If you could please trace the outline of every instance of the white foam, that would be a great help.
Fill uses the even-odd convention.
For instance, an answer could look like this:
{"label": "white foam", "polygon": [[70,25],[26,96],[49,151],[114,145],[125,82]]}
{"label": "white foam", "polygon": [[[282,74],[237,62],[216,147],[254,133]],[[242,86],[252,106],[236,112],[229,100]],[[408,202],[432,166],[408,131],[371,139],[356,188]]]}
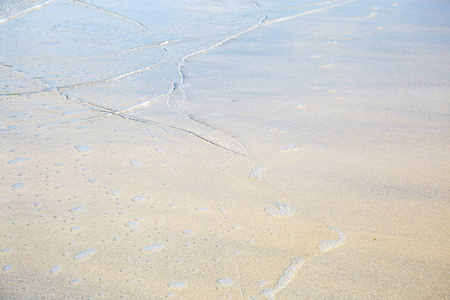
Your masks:
{"label": "white foam", "polygon": [[83,206],[79,206],[74,208],[73,208],[69,210],[70,212],[74,213],[79,212],[85,209],[85,207]]}
{"label": "white foam", "polygon": [[328,239],[326,240],[322,240],[317,246],[321,252],[325,252],[329,250],[330,250],[335,247],[337,241]]}
{"label": "white foam", "polygon": [[317,246],[321,252],[325,252],[337,247],[338,247],[345,243],[346,239],[346,235],[341,231],[333,226],[329,226],[331,232],[333,232],[337,234],[339,238],[337,239],[339,240],[332,240],[328,239],[326,240],[322,240]]}
{"label": "white foam", "polygon": [[164,247],[164,244],[158,243],[157,244],[153,244],[140,249],[142,251],[147,251],[154,252],[160,250]]}
{"label": "white foam", "polygon": [[334,63],[329,63],[321,65],[322,68],[330,68],[334,66]]}
{"label": "white foam", "polygon": [[168,287],[173,288],[183,288],[187,287],[187,283],[183,281],[176,281],[174,282],[170,282],[168,285]]}
{"label": "white foam", "polygon": [[221,285],[223,285],[228,286],[233,284],[233,280],[230,278],[221,278],[216,281]]}
{"label": "white foam", "polygon": [[268,284],[269,282],[269,280],[265,279],[258,282],[258,283],[260,287],[262,287]]}
{"label": "white foam", "polygon": [[306,261],[305,259],[298,257],[297,256],[291,263],[284,271],[282,275],[280,276],[276,285],[272,288],[264,290],[261,293],[265,298],[269,300],[273,300],[276,293],[285,288],[291,281],[300,268]]}
{"label": "white foam", "polygon": [[91,149],[91,148],[87,146],[83,145],[76,145],[75,148],[79,151],[77,152],[84,153],[92,150]]}
{"label": "white foam", "polygon": [[[31,11],[38,9],[49,4],[53,2],[55,0],[51,0],[43,2],[42,2],[27,8],[23,10],[21,10],[9,16],[6,16],[6,18],[0,18],[0,24],[2,24],[8,21],[16,18]],[[17,7],[21,7],[20,6],[19,1],[15,1],[16,2],[19,4]],[[14,1],[12,2],[13,4],[14,2]]]}
{"label": "white foam", "polygon": [[249,173],[248,177],[256,181],[261,181],[262,179],[262,174],[266,169],[266,167],[264,166],[257,166]]}
{"label": "white foam", "polygon": [[22,163],[27,161],[31,161],[31,159],[23,158],[16,158],[14,159],[9,161],[7,164],[11,165],[16,164]]}
{"label": "white foam", "polygon": [[280,203],[277,203],[277,205],[278,211],[270,207],[266,207],[264,210],[266,213],[273,217],[283,217],[292,215],[298,212],[296,209],[288,205]]}
{"label": "white foam", "polygon": [[91,249],[87,249],[75,255],[74,258],[76,260],[80,260],[84,259],[88,257],[96,252],[96,249],[90,248]]}
{"label": "white foam", "polygon": [[363,18],[367,19],[371,19],[373,18],[378,14],[376,12],[370,12],[369,15],[368,15]]}
{"label": "white foam", "polygon": [[285,149],[280,150],[280,152],[295,152],[299,150],[299,148],[294,145],[289,145],[284,148]]}

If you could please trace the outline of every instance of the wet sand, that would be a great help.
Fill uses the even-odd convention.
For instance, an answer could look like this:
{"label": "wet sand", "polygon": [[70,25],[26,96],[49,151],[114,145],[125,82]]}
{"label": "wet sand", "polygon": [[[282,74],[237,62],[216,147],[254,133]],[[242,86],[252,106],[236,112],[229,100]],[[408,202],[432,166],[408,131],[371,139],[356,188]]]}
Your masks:
{"label": "wet sand", "polygon": [[0,298],[9,299],[307,299],[443,299],[448,297],[449,145],[449,71],[447,4],[437,1],[429,5],[415,1],[376,3],[365,1],[332,1],[309,3],[255,1],[186,3],[180,2],[123,3],[97,0],[93,1],[48,1],[32,8],[25,0],[22,6],[2,8],[0,31],[0,173]]}

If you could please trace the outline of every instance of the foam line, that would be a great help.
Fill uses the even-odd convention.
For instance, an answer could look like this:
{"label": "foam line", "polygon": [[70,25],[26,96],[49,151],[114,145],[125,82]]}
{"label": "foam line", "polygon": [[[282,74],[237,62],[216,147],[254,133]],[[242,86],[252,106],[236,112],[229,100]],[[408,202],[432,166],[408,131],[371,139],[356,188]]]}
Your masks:
{"label": "foam line", "polygon": [[33,6],[21,11],[20,11],[13,15],[4,19],[0,19],[0,25],[5,23],[11,20],[21,16],[32,11],[37,10],[54,2],[54,0],[50,0]]}
{"label": "foam line", "polygon": [[301,13],[286,17],[273,20],[266,22],[266,24],[272,24],[286,21],[294,19],[300,17],[308,15],[327,10],[333,8],[349,3],[356,1],[357,0],[349,0],[347,1],[346,1],[335,4],[317,9]]}
{"label": "foam line", "polygon": [[[266,289],[260,292],[266,299],[271,300],[275,300],[275,294],[281,290],[287,287],[300,268],[307,260],[300,257],[296,257],[291,263],[284,271],[283,273],[279,278],[277,284],[272,288]],[[333,226],[327,225],[331,232],[338,234],[338,240],[322,240],[317,246],[321,252],[313,256],[316,257],[321,256],[326,252],[330,250],[338,247],[345,243],[347,239],[345,233]],[[277,203],[278,211],[270,207],[267,207],[263,210],[272,217],[283,217],[292,215],[300,211],[286,204],[281,203]],[[324,223],[323,221],[309,215],[305,214],[309,217]]]}
{"label": "foam line", "polygon": [[270,300],[274,300],[275,298],[275,294],[286,287],[292,280],[300,268],[306,261],[306,260],[300,257],[296,257],[291,263],[284,271],[283,273],[279,278],[277,284],[272,288],[264,290],[260,293],[267,299]]}
{"label": "foam line", "polygon": [[325,1],[315,2],[303,4],[294,5],[286,6],[271,10],[274,11],[280,11],[288,9],[292,9],[302,7],[312,6],[317,5],[322,5],[331,3],[335,2],[339,2],[335,0],[327,0]]}
{"label": "foam line", "polygon": [[151,69],[164,63],[167,62],[167,53],[164,58],[160,61],[154,64],[141,68],[134,70],[112,77],[104,79],[82,83],[80,83],[73,85],[64,86],[56,87],[59,89],[66,89],[80,87],[98,84],[105,83],[111,81],[117,80],[136,74],[140,73],[147,70]]}
{"label": "foam line", "polygon": [[[287,17],[274,20],[267,20],[267,16],[261,9],[259,5],[256,1],[250,1],[255,5],[256,9],[264,15],[262,19],[259,22],[259,23],[247,29],[230,36],[208,47],[198,50],[187,55],[183,57],[178,67],[178,71],[180,79],[178,84],[174,83],[174,88],[166,95],[169,97],[179,89],[182,95],[181,101],[177,108],[178,112],[183,115],[195,122],[198,123],[197,121],[185,114],[185,110],[186,96],[183,87],[185,84],[185,80],[186,76],[183,70],[183,66],[186,64],[188,59],[219,47],[225,44],[230,41],[234,40],[242,36],[263,26],[281,22],[307,15],[319,12],[339,6],[348,3],[352,2],[357,0],[350,0],[342,2],[336,4],[302,13]],[[245,148],[240,142],[235,139],[235,140]],[[168,103],[169,105],[169,98]]]}
{"label": "foam line", "polygon": [[80,0],[71,0],[75,3],[89,7],[100,11],[113,16],[131,23],[137,26],[146,31],[150,31],[150,29],[141,23],[132,19],[129,18],[116,13],[105,9],[93,4],[88,3]]}
{"label": "foam line", "polygon": [[264,13],[260,7],[260,5],[254,0],[250,0],[254,5],[256,9],[259,13],[263,14],[263,18],[261,19],[259,23],[261,24],[265,22],[267,19],[268,18],[266,13]]}
{"label": "foam line", "polygon": [[335,232],[338,236],[338,240],[332,240],[328,239],[326,240],[322,240],[317,246],[322,253],[331,250],[340,246],[346,242],[346,236],[343,232],[336,228],[332,226],[328,226],[331,232]]}
{"label": "foam line", "polygon": [[291,206],[281,203],[277,203],[277,206],[278,210],[274,209],[270,207],[266,207],[264,210],[267,214],[273,217],[281,217],[290,216],[298,212],[298,210],[297,210]]}
{"label": "foam line", "polygon": [[173,40],[168,40],[162,41],[156,44],[150,45],[145,45],[139,46],[129,49],[124,50],[123,53],[129,53],[127,52],[137,51],[148,48],[160,47],[168,45],[186,41],[195,40],[204,38],[212,36],[213,35],[209,34],[207,35],[197,36],[179,39]]}
{"label": "foam line", "polygon": [[[90,120],[107,117],[114,115],[121,117],[125,119],[142,123],[160,127],[164,127],[173,129],[178,130],[196,137],[210,144],[225,150],[241,156],[250,157],[246,149],[240,142],[235,139],[232,140],[236,141],[241,148],[240,151],[231,149],[224,146],[190,130],[184,128],[155,121],[136,116],[130,115],[123,113],[131,108],[128,108],[122,111],[118,111],[89,102],[70,97],[60,92],[68,101],[75,100],[83,104],[88,105],[97,109],[102,112],[106,112],[108,114],[104,115],[95,117],[88,118]],[[215,132],[221,134],[219,131],[215,130]]]}
{"label": "foam line", "polygon": [[[71,85],[60,86],[56,87],[48,88],[42,90],[36,91],[31,91],[20,93],[6,93],[0,94],[0,96],[24,95],[47,92],[53,89],[67,89],[81,87],[98,84],[105,83],[112,81],[117,80],[140,73],[144,71],[149,70],[162,64],[167,62],[167,51],[163,48],[162,48],[165,54],[164,58],[158,62],[154,64],[141,68],[111,77],[92,81],[79,83]],[[126,110],[132,109],[136,107],[131,107]]]}

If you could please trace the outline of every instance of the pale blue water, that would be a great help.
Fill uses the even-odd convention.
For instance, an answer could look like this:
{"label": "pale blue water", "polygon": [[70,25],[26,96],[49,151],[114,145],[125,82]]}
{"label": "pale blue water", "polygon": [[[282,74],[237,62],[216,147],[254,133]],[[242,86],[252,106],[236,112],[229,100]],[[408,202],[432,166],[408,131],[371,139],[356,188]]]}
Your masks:
{"label": "pale blue water", "polygon": [[[207,1],[92,1],[45,1],[42,6],[30,6],[37,1],[26,1],[13,4],[4,3],[3,10],[11,18],[4,18],[1,28],[0,45],[1,52],[0,61],[3,80],[0,85],[0,95],[34,94],[49,91],[55,92],[73,101],[83,101],[95,108],[111,112],[123,112],[147,120],[152,114],[152,121],[190,133],[219,146],[243,155],[247,155],[245,148],[237,141],[189,117],[186,107],[186,83],[188,76],[185,71],[187,62],[241,38],[266,25],[344,3],[339,1],[309,4],[295,3],[291,1],[274,2],[236,1],[223,2]],[[168,105],[152,106],[150,113],[146,108],[153,103],[167,103]]]}

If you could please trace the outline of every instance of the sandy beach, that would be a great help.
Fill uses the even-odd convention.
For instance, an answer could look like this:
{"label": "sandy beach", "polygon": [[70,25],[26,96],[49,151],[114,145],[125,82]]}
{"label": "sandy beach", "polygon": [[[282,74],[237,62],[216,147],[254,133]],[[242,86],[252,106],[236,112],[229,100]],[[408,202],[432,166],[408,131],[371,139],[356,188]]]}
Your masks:
{"label": "sandy beach", "polygon": [[366,0],[294,1],[192,1],[22,0],[0,2],[0,299],[449,299],[450,147],[450,5],[445,1],[370,1]]}

